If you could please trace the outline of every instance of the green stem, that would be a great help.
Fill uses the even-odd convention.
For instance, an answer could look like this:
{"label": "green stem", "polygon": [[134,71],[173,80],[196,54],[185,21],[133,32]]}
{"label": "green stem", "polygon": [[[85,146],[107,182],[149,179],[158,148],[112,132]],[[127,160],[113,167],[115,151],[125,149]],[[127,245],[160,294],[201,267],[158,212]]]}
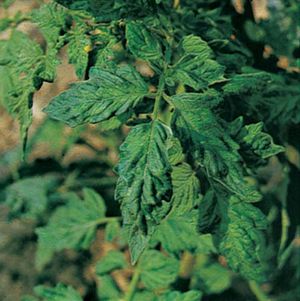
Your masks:
{"label": "green stem", "polygon": [[155,99],[155,101],[153,113],[153,119],[157,119],[158,117],[160,106],[160,102],[162,98],[165,86],[165,80],[164,75],[161,75],[159,82],[157,93]]}
{"label": "green stem", "polygon": [[125,301],[132,301],[133,297],[134,297],[135,291],[139,281],[140,277],[140,273],[139,266],[137,266],[135,270],[129,286],[128,290],[125,295],[124,300]]}
{"label": "green stem", "polygon": [[249,283],[249,286],[252,292],[256,297],[258,301],[272,301],[262,290],[260,286],[257,283],[257,282],[251,280],[251,281],[247,282]]}
{"label": "green stem", "polygon": [[281,211],[281,221],[282,227],[280,243],[279,252],[279,256],[281,255],[284,250],[285,249],[288,238],[288,232],[290,224],[289,217],[286,208],[283,207]]}

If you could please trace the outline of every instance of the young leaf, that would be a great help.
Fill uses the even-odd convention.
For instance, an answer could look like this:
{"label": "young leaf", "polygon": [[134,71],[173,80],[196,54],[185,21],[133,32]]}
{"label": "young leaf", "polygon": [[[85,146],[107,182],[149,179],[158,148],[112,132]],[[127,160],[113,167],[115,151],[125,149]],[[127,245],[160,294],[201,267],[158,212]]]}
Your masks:
{"label": "young leaf", "polygon": [[129,245],[131,253],[132,262],[135,263],[142,252],[145,248],[158,223],[165,217],[169,210],[170,206],[169,202],[171,189],[171,167],[168,161],[167,146],[167,142],[170,136],[170,129],[158,121],[152,121],[151,123],[141,124],[134,127],[120,148],[120,161],[117,168],[119,178],[116,189],[116,199],[120,202],[123,219],[123,224],[128,233]]}
{"label": "young leaf", "polygon": [[109,273],[117,269],[122,269],[126,267],[127,266],[127,262],[126,261],[123,253],[119,251],[111,251],[107,254],[97,263],[96,268],[96,273],[97,275],[101,275]]}
{"label": "young leaf", "polygon": [[220,81],[223,81],[224,67],[220,65],[214,60],[210,59],[212,52],[207,43],[197,36],[190,35],[185,37],[184,37],[179,46],[180,52],[179,59],[172,65],[167,74],[167,83],[171,85],[178,83],[186,85],[196,90],[207,88],[208,86]]}
{"label": "young leaf", "polygon": [[106,70],[98,68],[92,68],[89,75],[89,80],[74,84],[70,89],[56,97],[52,101],[45,110],[50,117],[64,122],[73,127],[85,123],[95,123],[109,119],[115,116],[119,116],[133,109],[148,93],[148,87],[137,71],[132,67],[128,65],[119,67],[114,70]]}
{"label": "young leaf", "polygon": [[68,248],[79,249],[84,249],[88,248],[94,239],[97,226],[105,221],[105,212],[106,210],[104,201],[101,196],[91,189],[84,189],[84,201],[80,200],[76,195],[73,194],[66,206],[59,207],[51,217],[47,225],[36,229],[36,232],[38,236],[38,248],[36,262],[39,269],[49,262],[54,252]]}
{"label": "young leaf", "polygon": [[59,284],[54,288],[50,288],[43,286],[39,286],[35,287],[34,292],[35,290],[36,295],[42,298],[42,301],[83,301],[83,300],[77,291],[72,288],[73,287],[62,285],[64,284]]}
{"label": "young leaf", "polygon": [[145,287],[150,290],[167,287],[171,283],[176,279],[179,268],[179,263],[176,259],[172,257],[168,257],[164,255],[158,251],[154,250],[149,250],[144,252],[140,259],[138,266],[139,271],[141,280]]}

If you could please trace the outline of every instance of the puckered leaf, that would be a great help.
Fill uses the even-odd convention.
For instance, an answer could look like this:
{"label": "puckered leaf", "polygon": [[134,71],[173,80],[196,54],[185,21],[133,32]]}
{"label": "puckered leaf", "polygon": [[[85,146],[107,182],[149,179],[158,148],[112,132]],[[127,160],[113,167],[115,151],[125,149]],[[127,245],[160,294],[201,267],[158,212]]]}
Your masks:
{"label": "puckered leaf", "polygon": [[155,230],[156,226],[169,211],[170,205],[169,201],[171,188],[171,176],[170,178],[171,167],[168,161],[167,146],[167,141],[170,135],[170,129],[157,120],[150,123],[137,125],[131,131],[120,149],[120,161],[117,168],[120,177],[119,178],[116,189],[116,199],[120,202],[123,218],[123,226],[127,229],[132,261],[134,263],[146,246],[150,237]]}
{"label": "puckered leaf", "polygon": [[61,33],[66,29],[67,17],[66,10],[61,6],[52,2],[44,5],[37,9],[33,11],[32,16],[32,21],[38,24],[40,30],[44,37],[47,44],[47,47],[45,55],[45,67],[40,75],[44,80],[49,81],[53,81],[55,77],[56,73],[56,68],[59,63],[57,56],[58,51],[63,45],[60,40]]}
{"label": "puckered leaf", "polygon": [[38,268],[42,268],[51,258],[54,252],[68,248],[73,249],[85,249],[89,247],[95,236],[97,226],[105,220],[105,203],[101,196],[91,189],[84,189],[84,201],[80,200],[74,193],[67,204],[67,205],[58,208],[51,217],[47,225],[43,227],[37,228],[36,232],[38,236],[38,248],[36,262]]}
{"label": "puckered leaf", "polygon": [[180,215],[190,211],[197,203],[200,197],[200,186],[199,181],[191,167],[186,163],[181,164],[173,167],[172,174],[171,173],[173,190],[172,203],[172,211]]}
{"label": "puckered leaf", "polygon": [[[261,282],[266,280],[265,271],[263,261],[264,243],[264,239],[261,231],[267,228],[267,220],[263,213],[257,208],[250,204],[242,202],[234,196],[230,196],[228,200],[220,199],[219,201],[222,217],[218,236],[220,252],[226,257],[229,266],[235,271],[239,273],[246,278]],[[217,197],[222,198],[222,196]]]}
{"label": "puckered leaf", "polygon": [[107,254],[97,263],[96,268],[96,273],[97,275],[101,275],[109,273],[113,271],[113,270],[125,268],[127,266],[127,262],[126,261],[123,253],[119,251],[111,251]]}
{"label": "puckered leaf", "polygon": [[58,284],[55,288],[50,288],[43,286],[38,286],[34,288],[36,295],[43,299],[41,300],[43,301],[82,301],[82,299],[79,293],[73,288],[69,286],[66,286],[62,284]]}
{"label": "puckered leaf", "polygon": [[179,268],[179,261],[172,257],[168,257],[164,255],[160,252],[155,250],[147,250],[141,257],[138,266],[141,281],[147,289],[153,290],[154,289],[162,288],[166,287],[176,279]]}
{"label": "puckered leaf", "polygon": [[284,147],[274,144],[273,139],[269,134],[263,132],[263,122],[258,122],[260,123],[246,125],[242,128],[237,137],[237,141],[241,144],[241,151],[248,160],[252,163],[256,163],[264,162],[264,160],[284,151]]}
{"label": "puckered leaf", "polygon": [[181,50],[179,58],[171,67],[168,71],[167,76],[167,84],[173,85],[176,83],[180,83],[188,86],[196,90],[199,90],[205,88],[210,85],[223,80],[224,67],[215,61],[211,59],[212,52],[207,43],[197,36],[189,35],[191,36],[184,37],[179,46]]}
{"label": "puckered leaf", "polygon": [[0,101],[13,116],[19,120],[21,132],[21,137],[25,143],[26,142],[27,132],[32,120],[32,114],[31,110],[33,94],[40,82],[38,75],[43,68],[42,57],[42,50],[38,44],[21,32],[13,31],[13,32],[9,40],[0,41],[0,62],[1,72],[4,73],[5,82],[0,83],[1,100]]}
{"label": "puckered leaf", "polygon": [[92,68],[90,72],[90,79],[86,81],[75,83],[70,89],[55,97],[45,110],[52,118],[60,120],[73,127],[85,123],[95,123],[109,119],[115,116],[119,116],[133,109],[148,93],[148,87],[139,74],[133,67],[126,65],[113,70],[106,70],[98,68]]}
{"label": "puckered leaf", "polygon": [[191,291],[184,293],[173,291],[168,292],[159,298],[158,301],[201,301],[202,294],[200,291],[192,290]]}
{"label": "puckered leaf", "polygon": [[202,94],[192,93],[183,93],[172,97],[172,101],[175,107],[175,112],[172,123],[175,133],[185,146],[189,148],[193,155],[200,163],[209,178],[224,187],[229,191],[245,201],[250,202],[258,201],[261,195],[251,186],[247,184],[243,178],[243,170],[240,163],[241,158],[238,152],[239,146],[224,129],[213,110],[221,100],[219,94],[213,90],[209,90]]}
{"label": "puckered leaf", "polygon": [[158,40],[141,22],[135,21],[129,21],[126,26],[126,37],[128,45],[129,50],[133,53],[135,57],[145,60],[149,61],[156,60],[156,61],[162,59],[162,50],[160,44]]}
{"label": "puckered leaf", "polygon": [[44,212],[47,207],[48,201],[48,193],[55,188],[58,183],[57,177],[50,175],[42,177],[39,176],[22,179],[8,186],[6,190],[6,195],[5,204],[10,207],[10,214],[13,216],[19,216],[27,218],[37,218]]}
{"label": "puckered leaf", "polygon": [[88,62],[89,51],[91,47],[91,41],[86,33],[88,29],[85,23],[80,20],[76,20],[75,24],[72,29],[69,33],[68,40],[69,41],[68,46],[68,54],[70,63],[75,65],[76,74],[80,79],[84,78]]}

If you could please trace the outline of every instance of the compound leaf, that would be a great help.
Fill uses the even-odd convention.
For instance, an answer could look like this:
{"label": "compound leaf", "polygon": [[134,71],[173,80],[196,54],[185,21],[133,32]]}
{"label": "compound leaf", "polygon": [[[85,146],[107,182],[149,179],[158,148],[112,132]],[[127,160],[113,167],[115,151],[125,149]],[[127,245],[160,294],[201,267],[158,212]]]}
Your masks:
{"label": "compound leaf", "polygon": [[167,142],[170,136],[170,129],[158,121],[152,121],[151,123],[141,124],[134,127],[120,148],[120,161],[117,168],[119,178],[116,189],[116,199],[120,202],[123,219],[123,224],[128,233],[129,245],[131,253],[132,262],[135,263],[147,244],[157,225],[168,212],[170,207],[169,201],[171,189],[171,167],[168,161]]}
{"label": "compound leaf", "polygon": [[185,146],[189,148],[196,160],[199,160],[209,178],[224,187],[232,193],[238,195],[239,198],[248,202],[252,202],[260,200],[260,194],[243,179],[243,170],[240,163],[241,158],[238,152],[239,146],[224,129],[213,110],[219,103],[221,99],[218,93],[213,90],[209,90],[202,94],[192,93],[183,93],[172,97],[172,101],[175,107],[172,124],[174,132]]}

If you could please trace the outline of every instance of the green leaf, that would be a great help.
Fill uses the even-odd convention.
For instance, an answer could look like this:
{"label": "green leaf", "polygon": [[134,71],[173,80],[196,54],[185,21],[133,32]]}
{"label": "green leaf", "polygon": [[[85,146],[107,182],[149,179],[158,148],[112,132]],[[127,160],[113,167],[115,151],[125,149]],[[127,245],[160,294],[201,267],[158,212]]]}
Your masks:
{"label": "green leaf", "polygon": [[161,301],[201,301],[202,295],[202,294],[200,291],[192,290],[191,291],[184,293],[179,292],[175,291],[171,291],[162,296],[157,300]]}
{"label": "green leaf", "polygon": [[265,253],[264,238],[261,230],[267,229],[267,220],[262,212],[251,204],[241,202],[239,199],[234,196],[229,197],[226,201],[224,197],[220,195],[220,199],[219,203],[221,210],[222,218],[218,234],[219,248],[220,252],[224,255],[230,268],[239,273],[246,278],[260,282],[266,281],[266,277],[264,263],[264,251]]}
{"label": "green leaf", "polygon": [[117,220],[113,220],[109,222],[108,222],[105,229],[105,240],[111,242],[115,240],[119,235],[121,231],[120,225],[118,221]]}
{"label": "green leaf", "polygon": [[32,105],[33,94],[40,82],[38,75],[43,68],[42,55],[42,50],[38,44],[21,32],[14,30],[11,35],[9,40],[0,41],[0,61],[1,73],[5,73],[5,81],[0,84],[1,102],[13,117],[17,118],[20,124],[21,138],[25,146],[26,143],[28,129],[32,121],[32,113],[31,109]]}
{"label": "green leaf", "polygon": [[108,253],[99,261],[98,262],[96,266],[96,273],[97,275],[101,275],[109,273],[117,269],[122,269],[126,267],[127,266],[127,262],[126,261],[123,253],[119,251],[111,251]]}
{"label": "green leaf", "polygon": [[171,283],[175,281],[177,274],[179,270],[179,263],[176,259],[172,257],[168,257],[164,255],[160,252],[155,250],[147,250],[141,257],[138,266],[141,281],[147,289],[151,290],[155,289],[168,287]]}
{"label": "green leaf", "polygon": [[247,73],[235,75],[233,78],[231,78],[229,82],[223,87],[224,95],[227,96],[239,95],[253,93],[260,91],[265,88],[268,83],[271,79],[270,75],[266,72],[253,72],[251,73]]}
{"label": "green leaf", "polygon": [[230,136],[219,121],[214,110],[221,101],[220,95],[215,90],[208,90],[203,94],[191,93],[183,93],[172,97],[172,102],[175,107],[175,112],[173,116],[172,125],[175,134],[181,141],[184,149],[188,149],[203,168],[208,178],[232,193],[237,195],[240,199],[249,202],[254,202],[260,200],[260,194],[243,179],[243,170],[241,164],[241,158],[238,151],[239,146]]}
{"label": "green leaf", "polygon": [[218,263],[213,262],[209,261],[204,264],[202,262],[203,260],[201,255],[200,257],[199,263],[196,263],[194,267],[194,271],[191,282],[192,288],[202,290],[206,295],[213,294],[219,294],[226,290],[230,287],[231,283],[231,272],[227,269],[222,266]]}
{"label": "green leaf", "polygon": [[151,31],[150,31],[144,26],[142,22],[136,21],[131,21],[126,24],[126,33],[127,45],[129,49],[137,59],[138,58],[149,61],[156,61],[161,60],[163,55],[162,50],[160,44],[158,40]]}
{"label": "green leaf", "polygon": [[34,288],[34,292],[35,292],[37,296],[41,297],[43,301],[81,301],[83,300],[77,291],[72,288],[73,287],[62,285],[64,284],[59,284],[54,288],[50,288],[43,286],[38,286]]}
{"label": "green leaf", "polygon": [[194,251],[197,247],[199,239],[199,235],[196,230],[197,228],[197,212],[194,211],[189,213],[183,214],[171,215],[164,219],[161,223],[157,228],[153,236],[152,241],[155,242],[160,242],[163,248],[168,252],[172,254],[178,254],[182,251],[187,251],[185,250]]}
{"label": "green leaf", "polygon": [[170,129],[157,120],[152,122],[135,126],[130,132],[124,143],[120,146],[120,160],[117,169],[119,176],[115,194],[117,199],[120,203],[123,217],[123,226],[127,230],[132,262],[135,263],[140,255],[146,247],[148,242],[156,227],[168,212],[170,207],[171,177],[170,178],[171,167],[168,161],[167,146],[167,141],[171,134]]}
{"label": "green leaf", "polygon": [[54,80],[56,72],[56,68],[60,61],[57,58],[58,51],[64,44],[60,39],[62,32],[66,29],[67,17],[66,10],[61,6],[51,2],[40,7],[32,12],[32,21],[37,23],[39,29],[43,35],[47,44],[45,56],[45,69],[41,72],[40,76],[45,80],[50,82]]}
{"label": "green leaf", "polygon": [[47,225],[36,229],[36,232],[38,236],[38,248],[36,260],[37,267],[40,269],[49,262],[54,252],[69,248],[70,249],[87,249],[95,237],[96,230],[98,225],[105,222],[105,212],[106,210],[104,201],[101,196],[94,191],[87,188],[83,190],[84,197],[84,201],[80,200],[74,193],[67,204],[57,209],[51,217]]}
{"label": "green leaf", "polygon": [[215,61],[211,59],[212,52],[207,43],[197,36],[191,35],[184,37],[179,46],[180,52],[179,58],[170,68],[167,73],[167,84],[172,86],[178,83],[186,85],[196,90],[204,89],[213,84],[224,80],[223,74],[224,72],[224,67],[220,65]]}
{"label": "green leaf", "polygon": [[84,78],[86,70],[88,63],[89,52],[91,47],[91,41],[89,37],[86,33],[88,29],[87,25],[79,19],[77,19],[72,29],[68,34],[68,54],[70,63],[75,65],[76,74],[80,79]]}
{"label": "green leaf", "polygon": [[148,291],[139,291],[141,292],[136,292],[133,297],[133,301],[141,301],[139,300],[148,301],[158,301],[158,297],[153,293]]}
{"label": "green leaf", "polygon": [[45,110],[50,117],[64,122],[73,127],[85,123],[95,123],[109,119],[115,116],[119,116],[133,109],[148,93],[148,87],[139,74],[133,67],[126,65],[113,70],[106,70],[98,68],[92,68],[90,72],[90,79],[79,83],[75,83],[70,89],[55,97]]}
{"label": "green leaf", "polygon": [[247,125],[241,129],[241,131],[238,135],[237,139],[241,144],[241,151],[244,151],[248,156],[252,156],[257,157],[262,159],[266,159],[284,151],[284,147],[274,144],[273,139],[269,134],[263,132],[263,122],[258,122],[260,123]]}
{"label": "green leaf", "polygon": [[6,194],[5,203],[10,209],[10,213],[12,216],[16,216],[33,219],[40,217],[44,212],[47,207],[48,203],[48,194],[57,186],[58,182],[58,178],[55,176],[50,174],[46,176],[41,176],[31,177],[19,180],[10,185],[6,189]]}
{"label": "green leaf", "polygon": [[104,275],[97,278],[97,295],[99,296],[100,300],[115,301],[121,300],[120,299],[120,297],[121,293],[112,277],[108,275]]}
{"label": "green leaf", "polygon": [[199,181],[191,167],[186,162],[181,164],[173,167],[172,174],[171,173],[173,190],[172,201],[172,212],[180,215],[190,211],[193,209],[199,200],[200,196],[200,186]]}

